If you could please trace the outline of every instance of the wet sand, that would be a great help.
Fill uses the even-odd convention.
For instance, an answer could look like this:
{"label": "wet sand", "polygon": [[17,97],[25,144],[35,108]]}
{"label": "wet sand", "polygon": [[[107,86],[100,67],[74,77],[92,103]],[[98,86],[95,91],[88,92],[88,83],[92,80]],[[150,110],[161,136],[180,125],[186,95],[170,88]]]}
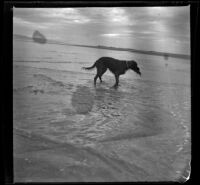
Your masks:
{"label": "wet sand", "polygon": [[[101,181],[105,182],[120,181],[131,181],[135,182],[140,181],[178,181],[180,177],[179,171],[183,172],[188,162],[189,152],[187,151],[175,154],[175,149],[171,148],[170,145],[175,144],[172,140],[153,139],[137,141],[116,143],[108,143],[102,146],[101,151],[96,151],[89,147],[79,148],[69,144],[61,144],[49,141],[37,136],[31,138],[15,133],[14,137],[15,153],[15,159],[14,163],[15,177],[15,182],[70,182],[75,181],[88,182],[92,181],[97,182]],[[129,163],[115,156],[116,150],[114,150],[122,145],[126,150],[121,153],[130,159]]]}
{"label": "wet sand", "polygon": [[[96,90],[93,86],[93,74],[70,72],[60,72],[52,70],[34,68],[19,66],[15,66],[14,71],[14,116],[14,172],[15,182],[110,182],[129,181],[133,182],[142,181],[183,181],[189,168],[190,158],[190,123],[186,120],[182,122],[176,117],[178,112],[174,111],[174,116],[170,110],[169,105],[173,98],[166,96],[165,92],[166,84],[160,87],[155,83],[134,79],[134,86],[129,82],[122,78],[120,87],[117,91],[109,87],[113,82],[113,77],[106,76],[103,84],[98,84]],[[176,92],[178,87],[174,86],[168,86]],[[147,95],[147,89],[151,92]],[[165,100],[162,105],[162,99]]]}

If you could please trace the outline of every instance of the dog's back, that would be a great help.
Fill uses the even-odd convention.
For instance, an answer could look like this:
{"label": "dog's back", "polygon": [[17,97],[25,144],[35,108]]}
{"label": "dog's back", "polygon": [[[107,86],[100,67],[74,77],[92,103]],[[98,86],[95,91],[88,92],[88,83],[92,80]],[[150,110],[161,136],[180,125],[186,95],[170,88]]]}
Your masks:
{"label": "dog's back", "polygon": [[113,74],[119,73],[120,74],[124,74],[127,69],[127,67],[126,62],[121,60],[115,59],[111,57],[104,57],[100,58],[97,62],[97,64],[95,65],[100,67],[102,65],[109,69]]}
{"label": "dog's back", "polygon": [[115,59],[111,57],[103,57],[99,58],[91,67],[83,67],[83,69],[89,70],[94,68],[95,67],[98,69],[102,67],[111,68],[114,66],[120,65],[118,64],[119,60]]}

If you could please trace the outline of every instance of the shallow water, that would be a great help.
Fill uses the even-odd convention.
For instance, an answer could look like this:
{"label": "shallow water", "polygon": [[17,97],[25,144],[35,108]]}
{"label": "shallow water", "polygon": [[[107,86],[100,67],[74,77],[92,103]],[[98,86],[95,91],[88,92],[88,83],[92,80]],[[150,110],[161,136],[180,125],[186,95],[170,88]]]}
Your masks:
{"label": "shallow water", "polygon": [[[190,61],[171,58],[167,60],[161,57],[135,54],[127,52],[111,51],[59,45],[40,45],[36,43],[18,41],[14,41],[13,90],[13,99],[14,157],[15,181],[35,181],[39,182],[48,181],[154,181],[166,181],[177,180],[183,177],[186,167],[190,160],[190,134],[191,130],[190,103]],[[137,61],[143,74],[141,78],[129,70],[125,75],[120,77],[120,85],[118,89],[110,88],[114,83],[114,79],[111,73],[107,72],[103,77],[103,84],[98,83],[95,89],[93,85],[93,78],[96,71],[82,71],[81,67],[90,66],[101,56],[110,56],[121,59],[133,59]],[[39,168],[42,173],[37,173]]]}

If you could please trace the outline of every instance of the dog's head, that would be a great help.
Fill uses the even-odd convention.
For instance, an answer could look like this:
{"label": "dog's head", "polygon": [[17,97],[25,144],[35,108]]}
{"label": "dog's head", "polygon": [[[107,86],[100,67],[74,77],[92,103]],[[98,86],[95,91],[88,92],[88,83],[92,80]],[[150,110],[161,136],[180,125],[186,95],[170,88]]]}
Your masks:
{"label": "dog's head", "polygon": [[138,67],[137,63],[133,60],[131,61],[129,61],[129,68],[133,70],[135,72],[141,76],[140,68]]}

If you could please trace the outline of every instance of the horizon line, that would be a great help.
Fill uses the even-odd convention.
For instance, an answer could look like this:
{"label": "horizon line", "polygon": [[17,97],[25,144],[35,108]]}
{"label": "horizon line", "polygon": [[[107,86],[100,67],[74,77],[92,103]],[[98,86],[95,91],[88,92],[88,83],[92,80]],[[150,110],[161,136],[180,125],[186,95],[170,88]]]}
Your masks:
{"label": "horizon line", "polygon": [[[82,44],[68,43],[57,40],[51,40],[47,39],[47,43],[52,44],[58,44],[74,46],[81,47],[85,47],[101,49],[114,50],[132,52],[138,53],[151,55],[162,56],[167,58],[170,57],[177,58],[190,59],[191,57],[191,55],[177,53],[173,53],[157,51],[143,50],[139,49],[127,48],[122,48],[110,46],[100,45],[90,45]],[[25,39],[31,39],[28,41],[33,42],[34,42],[33,38],[29,36],[18,34],[14,34],[13,32],[13,38],[14,40],[14,36],[18,36]]]}

